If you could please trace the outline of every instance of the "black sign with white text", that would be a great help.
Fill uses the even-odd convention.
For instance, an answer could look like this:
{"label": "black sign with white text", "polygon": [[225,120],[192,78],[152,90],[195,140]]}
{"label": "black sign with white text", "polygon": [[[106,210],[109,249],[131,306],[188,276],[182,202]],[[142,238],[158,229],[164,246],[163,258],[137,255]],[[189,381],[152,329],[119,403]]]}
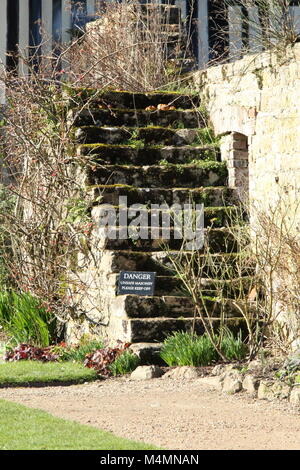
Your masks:
{"label": "black sign with white text", "polygon": [[143,296],[154,296],[155,282],[156,272],[127,271],[121,271],[119,276],[118,289],[118,295],[131,294]]}

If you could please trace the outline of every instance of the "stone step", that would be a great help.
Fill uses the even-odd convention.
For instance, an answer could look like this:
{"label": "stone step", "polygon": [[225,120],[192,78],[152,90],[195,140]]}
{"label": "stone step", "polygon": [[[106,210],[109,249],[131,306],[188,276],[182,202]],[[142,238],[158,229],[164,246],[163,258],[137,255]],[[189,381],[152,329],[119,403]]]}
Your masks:
{"label": "stone step", "polygon": [[[250,291],[252,278],[244,276],[246,277],[226,280],[222,279],[200,278],[199,276],[199,289],[201,289],[202,295],[208,297],[216,297],[222,293],[222,295],[229,299],[239,299],[243,295]],[[187,297],[189,294],[183,283],[178,277],[172,276],[156,276],[155,291],[155,295],[160,296],[178,296]]]}
{"label": "stone step", "polygon": [[[108,250],[154,251],[161,251],[165,249],[166,245],[172,250],[180,250],[184,243],[179,230],[170,228],[169,233],[160,233],[159,238],[152,238],[151,227],[147,228],[142,228],[143,238],[140,238],[140,228],[132,226],[130,227],[116,227],[114,231],[111,230],[110,233],[104,233],[103,228],[99,234],[99,239],[98,248]],[[224,228],[204,229],[203,234],[199,235],[199,241],[195,238],[195,242],[197,242],[199,247],[200,252],[203,248],[203,241],[209,244],[211,254],[212,253],[236,250],[236,242],[228,229]]]}
{"label": "stone step", "polygon": [[165,39],[166,43],[167,53],[168,59],[178,59],[192,58],[191,48],[188,45],[188,36],[180,32],[174,32],[169,32],[167,39]]}
{"label": "stone step", "polygon": [[[243,295],[250,291],[251,281],[251,277],[246,277],[226,280],[222,279],[200,278],[199,276],[199,289],[201,289],[202,295],[208,298],[217,297],[222,292],[223,296],[229,299],[239,299]],[[165,298],[166,296],[181,297],[189,297],[189,294],[184,285],[181,279],[175,276],[167,276],[157,275],[155,283],[155,296]],[[239,316],[239,310],[234,309],[234,315]],[[154,313],[152,316],[156,316]]]}
{"label": "stone step", "polygon": [[[124,314],[128,318],[137,318],[141,319],[154,318],[181,318],[179,317],[189,318],[194,316],[194,305],[190,298],[179,296],[152,296],[150,297],[134,295],[118,296],[124,299]],[[225,314],[225,318],[236,318],[241,317],[240,311],[233,303],[231,299],[224,299],[223,304],[212,297],[202,298],[205,303],[206,307],[201,310],[203,316],[207,317],[207,312],[215,318],[220,318],[221,314]]]}
{"label": "stone step", "polygon": [[[75,90],[65,87],[66,94],[70,96],[70,106],[73,107],[89,101],[92,106],[101,105],[112,106],[112,108],[139,109],[144,109],[149,106],[156,106],[161,103],[172,105],[180,109],[192,109],[200,106],[200,97],[198,93],[190,94],[183,94],[179,92],[163,92],[135,93],[126,91],[104,90],[100,90],[89,88],[79,88]],[[190,64],[193,59],[183,59],[179,61],[185,63],[185,65]],[[170,59],[171,64],[172,63],[177,59]]]}
{"label": "stone step", "polygon": [[129,350],[130,350],[139,357],[140,361],[140,365],[167,365],[160,357],[160,351],[162,347],[162,343],[154,342],[149,343],[143,342],[145,343],[135,343],[130,345]]}
{"label": "stone step", "polygon": [[168,61],[174,72],[177,71],[178,75],[180,74],[183,75],[189,73],[194,70],[196,71],[197,69],[197,64],[195,58],[189,57],[185,58],[178,58],[174,59],[170,58]]}
{"label": "stone step", "polygon": [[233,189],[224,186],[218,187],[182,188],[137,188],[133,186],[123,185],[111,185],[97,185],[87,186],[87,190],[91,192],[91,198],[99,203],[110,204],[114,206],[119,206],[119,197],[123,196],[127,196],[127,204],[130,205],[138,203],[146,205],[150,208],[151,204],[167,204],[170,206],[174,204],[188,204],[192,202],[195,204],[204,204],[205,207],[217,207],[230,205],[234,204],[235,193]]}
{"label": "stone step", "polygon": [[149,111],[145,110],[117,109],[112,108],[108,109],[102,109],[98,107],[89,107],[88,109],[84,109],[79,113],[71,111],[68,116],[69,121],[77,127],[93,125],[100,126],[110,126],[115,127],[119,126],[134,127],[157,126],[177,128],[190,128],[205,127],[207,124],[206,118],[201,111],[187,110],[155,110]]}
{"label": "stone step", "polygon": [[162,161],[169,163],[181,164],[196,160],[220,160],[220,150],[213,145],[197,146],[152,146],[142,147],[127,145],[93,144],[84,144],[77,147],[77,157],[88,157],[88,159],[102,164],[121,164],[150,165],[157,164]]}
{"label": "stone step", "polygon": [[[183,258],[182,264],[190,263],[192,255],[190,252],[179,252],[174,250],[168,254],[164,251],[148,252],[136,252],[129,250],[116,251],[104,252],[103,256],[107,256],[107,265],[110,272],[117,273],[124,270],[135,271],[146,271],[155,272],[161,276],[169,276],[174,274],[174,269],[170,258],[176,259],[180,254]],[[194,261],[194,270],[201,276],[211,277],[230,280],[241,275],[255,274],[255,266],[250,266],[240,274],[240,265],[237,260],[239,255],[233,252],[231,253],[211,254],[208,260],[206,255],[198,255],[198,262]],[[201,264],[201,268],[198,268],[198,264]]]}
{"label": "stone step", "polygon": [[226,185],[228,174],[226,162],[219,162],[205,161],[195,165],[173,165],[175,164],[146,166],[120,165],[97,165],[97,167],[91,166],[87,168],[87,185],[123,184],[142,188],[148,185],[152,188],[158,188],[164,186],[164,188],[172,188],[175,186],[182,186],[186,188],[203,187],[222,186]]}
{"label": "stone step", "polygon": [[[204,226],[207,227],[220,228],[232,224],[232,220],[237,210],[237,208],[233,206],[229,206],[225,207],[204,207]],[[151,220],[151,225],[163,227],[171,225],[173,227],[175,219],[177,222],[182,221],[183,215],[183,209],[181,214],[173,210],[167,209],[161,207],[157,209],[150,209],[145,206],[141,206],[140,209],[146,213],[145,221],[147,221],[146,226],[148,226]],[[95,224],[99,224],[100,218],[105,214],[102,206],[94,206],[92,209],[92,217]],[[112,206],[118,215],[122,209],[126,209],[125,205],[121,206]],[[128,217],[129,221],[136,217],[136,212],[132,215],[128,207]],[[141,221],[141,226],[143,226],[143,221]]]}
{"label": "stone step", "polygon": [[161,3],[159,6],[156,2],[151,3],[144,0],[142,2],[141,8],[143,12],[147,15],[152,14],[157,11],[158,6],[160,8],[161,14],[165,20],[166,24],[180,24],[181,20],[181,9],[179,6]]}
{"label": "stone step", "polygon": [[174,129],[156,126],[136,128],[106,127],[94,126],[83,126],[79,128],[74,128],[74,136],[77,142],[89,144],[96,143],[119,144],[131,144],[136,146],[153,145],[173,145],[177,146],[199,144],[199,133],[198,129]]}
{"label": "stone step", "polygon": [[[188,318],[185,317],[181,318],[155,318],[137,319],[123,320],[124,330],[128,332],[127,334],[128,341],[133,343],[137,342],[164,341],[172,332],[179,331],[185,331],[190,332],[194,323],[193,318]],[[239,318],[228,318],[226,321],[226,325],[236,336],[241,329],[243,336],[246,336],[247,332],[245,321],[243,318],[237,317]],[[204,334],[205,330],[202,321],[199,319],[195,319],[195,332],[200,335]],[[217,332],[220,326],[220,318],[212,318],[211,322],[216,332]]]}

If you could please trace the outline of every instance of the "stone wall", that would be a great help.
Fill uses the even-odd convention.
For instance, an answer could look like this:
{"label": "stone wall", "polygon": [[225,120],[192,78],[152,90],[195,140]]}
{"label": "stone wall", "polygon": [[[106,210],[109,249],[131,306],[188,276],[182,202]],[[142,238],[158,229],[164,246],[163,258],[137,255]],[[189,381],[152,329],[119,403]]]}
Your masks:
{"label": "stone wall", "polygon": [[[296,44],[293,48],[288,49],[284,58],[270,53],[253,54],[233,63],[218,66],[195,73],[194,80],[206,104],[215,133],[221,136],[221,147],[222,159],[228,162],[230,186],[238,188],[240,195],[249,197],[252,228],[256,226],[258,209],[268,214],[275,209],[277,217],[282,217],[282,211],[286,211],[285,216],[291,232],[298,237],[300,228],[300,59],[300,44]],[[291,329],[299,332],[299,307],[289,307],[286,311],[285,304],[289,304],[284,298],[279,301],[278,310],[282,312],[281,316]],[[291,284],[294,280],[280,273],[276,282],[279,293],[284,281],[287,292],[293,288]],[[284,264],[293,266],[294,271],[299,270],[300,252],[298,261],[284,256]]]}
{"label": "stone wall", "polygon": [[[285,58],[281,59],[269,53],[247,56],[236,62],[215,67],[195,73],[194,79],[207,105],[216,134],[224,136],[222,140],[222,158],[229,160],[231,186],[244,186],[245,178],[249,177],[249,187],[250,197],[268,204],[276,199],[276,195],[282,189],[287,192],[294,198],[300,198],[300,147],[299,143],[300,129],[300,43],[288,51]],[[249,165],[247,171],[247,160]]]}

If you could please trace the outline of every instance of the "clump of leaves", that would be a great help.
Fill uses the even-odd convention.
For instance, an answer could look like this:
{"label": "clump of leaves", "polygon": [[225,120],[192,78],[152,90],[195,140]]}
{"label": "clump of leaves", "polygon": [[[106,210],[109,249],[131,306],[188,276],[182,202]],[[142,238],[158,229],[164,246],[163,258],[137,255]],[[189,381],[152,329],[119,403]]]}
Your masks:
{"label": "clump of leaves", "polygon": [[59,346],[52,348],[57,351],[60,361],[64,361],[83,362],[88,354],[91,354],[100,349],[104,347],[103,340],[93,340],[86,343],[80,344],[76,346]]}
{"label": "clump of leaves", "polygon": [[46,309],[40,300],[28,293],[20,293],[9,290],[0,291],[0,324],[4,331],[10,339],[11,344],[16,345],[24,343],[40,347],[47,347],[55,337],[56,333],[56,322],[53,314]]}
{"label": "clump of leaves", "polygon": [[282,367],[278,372],[277,375],[280,379],[285,380],[290,379],[294,377],[300,377],[300,375],[297,375],[300,370],[300,350],[298,350],[292,355],[287,358],[284,363]]}
{"label": "clump of leaves", "polygon": [[[206,333],[200,336],[186,332],[176,332],[165,339],[160,355],[161,357],[169,366],[206,366],[220,359],[220,357],[209,337]],[[247,350],[247,346],[242,342],[241,331],[235,338],[230,330],[225,329],[221,338],[216,335],[215,340],[216,344],[220,341],[220,348],[224,356],[229,360],[241,360],[246,356]]]}
{"label": "clump of leaves", "polygon": [[37,347],[27,344],[23,343],[12,349],[6,352],[5,357],[5,361],[34,360],[45,362],[52,362],[58,360],[58,356],[53,353],[50,346],[45,348],[41,348]]}
{"label": "clump of leaves", "polygon": [[109,367],[109,369],[114,376],[123,375],[127,374],[131,372],[137,368],[140,363],[140,360],[138,356],[130,351],[126,350],[126,351],[119,355],[116,359]]}
{"label": "clump of leaves", "polygon": [[161,358],[170,366],[205,366],[211,363],[215,360],[217,360],[217,354],[211,342],[206,334],[199,336],[185,332],[175,332],[165,340],[160,353]]}
{"label": "clump of leaves", "polygon": [[219,144],[220,140],[219,138],[215,136],[213,131],[212,128],[208,127],[204,127],[204,128],[198,130],[198,133],[194,143],[198,145],[204,145]]}
{"label": "clump of leaves", "polygon": [[247,350],[247,346],[243,343],[241,329],[235,338],[234,334],[226,327],[224,337],[222,338],[221,345],[221,350],[225,357],[229,360],[241,360],[246,356]]}
{"label": "clump of leaves", "polygon": [[106,376],[110,375],[111,371],[110,370],[110,366],[117,358],[119,356],[130,346],[130,343],[126,343],[124,344],[120,343],[116,348],[107,347],[100,349],[92,353],[87,355],[84,364],[87,367],[95,369],[99,374]]}

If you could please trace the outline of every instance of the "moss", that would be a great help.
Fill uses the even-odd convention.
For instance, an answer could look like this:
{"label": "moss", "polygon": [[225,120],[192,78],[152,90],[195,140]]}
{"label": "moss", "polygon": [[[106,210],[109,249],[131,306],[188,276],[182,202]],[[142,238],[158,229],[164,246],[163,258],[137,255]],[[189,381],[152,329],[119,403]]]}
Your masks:
{"label": "moss", "polygon": [[262,68],[258,68],[254,70],[253,73],[256,77],[257,78],[258,88],[261,90],[263,87],[263,70]]}
{"label": "moss", "polygon": [[89,190],[94,189],[111,189],[120,188],[128,190],[134,190],[138,189],[134,187],[129,185],[119,184],[112,184],[104,185],[98,184],[100,185],[91,185],[87,186],[88,191]]}

